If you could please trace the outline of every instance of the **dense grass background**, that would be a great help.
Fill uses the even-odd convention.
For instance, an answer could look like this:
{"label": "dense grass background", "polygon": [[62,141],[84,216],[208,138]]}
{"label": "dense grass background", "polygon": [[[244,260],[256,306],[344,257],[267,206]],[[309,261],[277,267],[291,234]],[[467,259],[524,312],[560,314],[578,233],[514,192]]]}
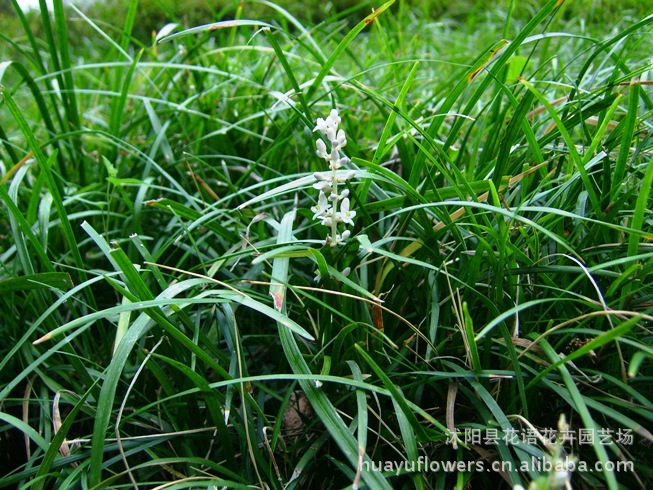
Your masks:
{"label": "dense grass background", "polygon": [[[238,15],[274,22],[280,21],[277,10],[271,4],[281,7],[307,26],[328,20],[345,19],[350,25],[354,25],[380,3],[372,1],[333,0],[326,2],[315,0],[281,0],[276,2],[227,0],[218,2],[210,0],[138,0],[137,21],[129,31],[136,45],[151,45],[153,33],[158,32],[167,22],[178,22],[186,26],[201,25],[212,21],[233,18]],[[510,0],[461,0],[454,2],[446,0],[401,0],[390,6],[389,14],[400,17],[403,23],[429,19],[433,21],[443,20],[456,23],[458,32],[463,25],[471,29],[481,25],[493,31],[500,30],[507,17],[527,22],[541,7],[543,2],[536,0],[524,0],[517,2]],[[577,0],[565,3],[557,15],[560,20],[584,23],[601,27],[614,25],[615,21],[626,18],[643,18],[651,8],[645,3],[638,0]],[[83,0],[82,2],[63,2],[75,4],[89,15],[111,36],[120,35],[130,4],[130,0],[106,1]],[[25,31],[18,20],[11,0],[0,3],[0,15],[3,25],[3,34],[11,38],[23,35]],[[74,45],[81,39],[94,37],[93,31],[87,23],[78,21],[72,13],[68,26],[69,42]],[[27,15],[34,31],[40,30],[39,11],[33,11]]]}
{"label": "dense grass background", "polygon": [[[462,3],[318,4],[228,3],[204,17],[201,4],[181,15],[176,2],[132,2],[85,12],[56,2],[52,15],[24,15],[16,9],[2,36],[0,131],[0,316],[0,487],[41,488],[205,488],[453,488],[515,487],[644,488],[651,484],[651,330],[653,317],[651,32],[653,19],[640,3],[554,2],[473,3],[470,14],[462,15]],[[339,109],[356,178],[346,183],[357,215],[352,238],[339,248],[321,246],[328,230],[311,218],[317,196],[312,173],[326,170],[315,154],[315,120]],[[496,430],[500,437],[520,429],[536,435],[566,427],[612,431],[612,444],[546,443],[537,438],[513,444],[465,441],[465,430]],[[513,472],[357,472],[361,461],[418,461],[420,457],[435,461],[512,463]],[[534,456],[588,463],[634,462],[634,471],[517,471]]]}

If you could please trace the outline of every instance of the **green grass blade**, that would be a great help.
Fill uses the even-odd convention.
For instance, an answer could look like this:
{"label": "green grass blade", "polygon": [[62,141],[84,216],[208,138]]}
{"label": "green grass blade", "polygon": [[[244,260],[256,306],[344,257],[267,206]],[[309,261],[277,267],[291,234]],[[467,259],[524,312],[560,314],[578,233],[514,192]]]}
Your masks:
{"label": "green grass blade", "polygon": [[64,291],[70,289],[73,285],[69,275],[65,273],[49,272],[23,276],[10,279],[0,280],[0,294],[4,294],[16,291],[24,291],[34,289],[54,289]]}

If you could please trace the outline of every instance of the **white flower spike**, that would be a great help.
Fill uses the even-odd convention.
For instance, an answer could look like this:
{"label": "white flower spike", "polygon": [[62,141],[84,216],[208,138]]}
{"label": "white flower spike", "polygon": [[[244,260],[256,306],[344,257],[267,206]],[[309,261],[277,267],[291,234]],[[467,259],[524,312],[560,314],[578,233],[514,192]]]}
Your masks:
{"label": "white flower spike", "polygon": [[[327,162],[329,171],[313,173],[317,183],[312,186],[320,191],[318,203],[310,209],[314,214],[313,219],[320,220],[321,224],[330,228],[330,234],[325,241],[334,247],[348,239],[351,234],[350,229],[345,229],[339,234],[339,224],[353,226],[356,212],[350,209],[349,189],[343,189],[338,193],[338,184],[346,182],[355,176],[356,172],[352,170],[346,171],[337,171],[344,166],[349,164],[350,160],[341,150],[347,145],[346,132],[338,127],[341,122],[341,117],[336,109],[332,109],[326,119],[318,118],[314,130],[320,133],[325,138],[316,140],[316,155]],[[326,148],[328,143],[331,148]]]}

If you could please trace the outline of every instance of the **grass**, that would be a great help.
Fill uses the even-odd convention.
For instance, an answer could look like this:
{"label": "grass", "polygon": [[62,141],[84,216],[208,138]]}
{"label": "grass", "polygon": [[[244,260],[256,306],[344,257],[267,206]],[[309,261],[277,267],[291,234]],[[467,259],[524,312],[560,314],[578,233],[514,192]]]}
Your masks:
{"label": "grass", "polygon": [[[244,3],[208,25],[163,27],[151,44],[131,37],[140,19],[137,2],[130,2],[118,31],[106,21],[56,1],[52,16],[17,16],[23,33],[2,39],[0,123],[0,340],[0,488],[481,488],[648,488],[653,478],[650,452],[653,301],[653,155],[650,51],[653,16],[635,10],[589,22],[574,5],[554,0],[542,5],[508,3],[505,9],[479,9],[474,16],[432,19],[408,4],[363,6],[312,24],[296,11],[265,2]],[[356,215],[350,238],[336,248],[323,244],[331,229],[313,218],[317,195],[314,173],[328,170],[316,153],[316,119],[338,109],[354,176],[344,183]],[[267,9],[265,16],[246,16],[250,4]]]}

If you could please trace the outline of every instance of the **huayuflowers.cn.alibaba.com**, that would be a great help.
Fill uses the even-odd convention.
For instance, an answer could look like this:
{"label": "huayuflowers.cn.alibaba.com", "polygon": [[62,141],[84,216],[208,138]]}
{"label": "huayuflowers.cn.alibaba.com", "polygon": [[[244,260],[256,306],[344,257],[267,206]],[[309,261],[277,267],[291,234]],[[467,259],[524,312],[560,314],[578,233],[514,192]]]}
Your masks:
{"label": "huayuflowers.cn.alibaba.com", "polygon": [[514,467],[512,461],[493,461],[489,462],[481,460],[473,461],[445,461],[431,460],[424,456],[420,456],[417,461],[363,461],[358,470],[400,474],[420,472],[444,472],[448,473],[461,472],[510,472],[516,470],[523,472],[538,471],[542,472],[571,473],[575,471],[584,472],[600,472],[604,471],[619,472],[634,471],[634,465],[632,461],[619,461],[615,462],[609,461],[604,465],[599,461],[594,463],[588,463],[584,461],[577,461],[571,457],[553,460],[546,457],[534,457],[529,460],[524,460]]}

